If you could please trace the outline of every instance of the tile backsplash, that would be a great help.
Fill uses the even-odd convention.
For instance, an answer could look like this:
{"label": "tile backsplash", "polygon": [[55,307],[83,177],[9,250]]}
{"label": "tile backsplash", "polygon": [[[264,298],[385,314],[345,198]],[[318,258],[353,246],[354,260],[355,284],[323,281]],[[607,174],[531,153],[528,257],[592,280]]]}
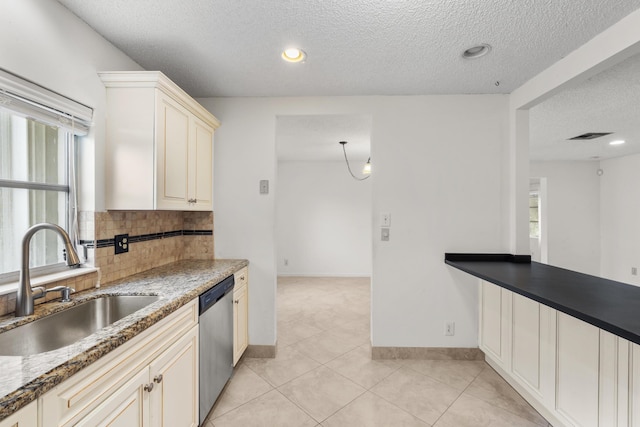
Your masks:
{"label": "tile backsplash", "polygon": [[[72,278],[48,284],[47,288],[60,285],[73,287],[77,291],[88,289],[99,284],[105,284],[159,266],[176,261],[187,259],[214,259],[213,212],[151,211],[108,211],[106,212],[79,212],[79,235],[82,246],[87,248],[87,264],[98,267],[100,272]],[[0,316],[11,313],[15,310],[15,293],[0,296]],[[114,236],[120,234],[129,234],[129,252],[115,255]],[[58,294],[51,294],[50,299],[56,298]],[[35,303],[40,303],[45,301],[39,300]]]}

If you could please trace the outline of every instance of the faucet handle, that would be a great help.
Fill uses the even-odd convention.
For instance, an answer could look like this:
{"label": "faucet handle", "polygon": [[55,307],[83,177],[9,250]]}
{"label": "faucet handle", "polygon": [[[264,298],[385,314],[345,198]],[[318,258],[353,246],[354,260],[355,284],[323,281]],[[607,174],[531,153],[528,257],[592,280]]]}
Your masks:
{"label": "faucet handle", "polygon": [[34,301],[36,299],[38,299],[44,297],[48,291],[44,288],[46,287],[39,286],[37,287],[35,287],[31,288],[32,293]]}

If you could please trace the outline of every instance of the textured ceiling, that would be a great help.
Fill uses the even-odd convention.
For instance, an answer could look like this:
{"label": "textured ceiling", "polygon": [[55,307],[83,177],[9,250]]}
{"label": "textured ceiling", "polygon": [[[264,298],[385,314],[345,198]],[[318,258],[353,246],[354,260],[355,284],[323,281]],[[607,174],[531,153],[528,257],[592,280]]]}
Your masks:
{"label": "textured ceiling", "polygon": [[[508,93],[625,16],[640,7],[640,0],[363,0],[349,1],[327,0],[245,0],[58,0],[146,69],[163,71],[194,97],[227,96],[376,95],[490,93]],[[281,60],[280,51],[289,46],[299,46],[309,54],[305,63],[289,64]],[[487,43],[494,47],[489,55],[470,61],[461,59],[462,50],[480,43]]]}
{"label": "textured ceiling", "polygon": [[[604,159],[632,154],[640,152],[640,55],[636,55],[613,67],[570,89],[565,90],[530,110],[530,158],[534,160],[597,160],[592,157]],[[567,139],[588,132],[613,132],[613,134],[592,140],[582,141],[567,141]],[[623,146],[609,146],[609,141],[621,139],[627,141]]]}
{"label": "textured ceiling", "polygon": [[345,148],[354,173],[359,172],[370,155],[370,137],[372,120],[371,116],[361,115],[289,115],[277,117],[276,128],[276,140],[278,161],[344,161],[344,155],[339,141],[348,141]]}

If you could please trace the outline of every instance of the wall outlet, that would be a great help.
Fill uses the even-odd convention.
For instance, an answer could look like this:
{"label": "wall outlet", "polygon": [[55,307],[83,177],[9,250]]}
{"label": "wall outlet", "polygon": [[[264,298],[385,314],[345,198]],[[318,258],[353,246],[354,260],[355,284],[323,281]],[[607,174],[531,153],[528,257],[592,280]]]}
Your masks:
{"label": "wall outlet", "polygon": [[390,213],[381,213],[380,216],[380,223],[381,227],[389,227],[390,225]]}
{"label": "wall outlet", "polygon": [[127,234],[123,234],[119,235],[115,235],[114,238],[115,254],[127,253],[129,250],[129,235]]}
{"label": "wall outlet", "polygon": [[454,336],[455,334],[455,322],[447,321],[449,322],[445,322],[445,336]]}
{"label": "wall outlet", "polygon": [[289,264],[289,260],[286,258],[284,258],[283,264],[285,265],[283,266],[288,266]]}
{"label": "wall outlet", "polygon": [[631,270],[631,274],[633,275],[637,275],[637,269],[636,267],[632,267]]}
{"label": "wall outlet", "polygon": [[260,194],[268,194],[269,192],[269,181],[267,180],[260,180],[259,189]]}

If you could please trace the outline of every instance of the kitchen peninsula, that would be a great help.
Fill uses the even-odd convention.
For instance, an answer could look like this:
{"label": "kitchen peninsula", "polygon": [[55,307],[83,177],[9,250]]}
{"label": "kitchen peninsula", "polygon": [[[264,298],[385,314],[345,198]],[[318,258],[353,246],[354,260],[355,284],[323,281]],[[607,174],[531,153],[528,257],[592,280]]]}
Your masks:
{"label": "kitchen peninsula", "polygon": [[555,426],[635,426],[640,424],[640,288],[622,283],[530,261],[529,257],[504,254],[464,254],[446,253],[445,264],[480,278],[479,297],[479,347],[485,353],[486,361]]}

